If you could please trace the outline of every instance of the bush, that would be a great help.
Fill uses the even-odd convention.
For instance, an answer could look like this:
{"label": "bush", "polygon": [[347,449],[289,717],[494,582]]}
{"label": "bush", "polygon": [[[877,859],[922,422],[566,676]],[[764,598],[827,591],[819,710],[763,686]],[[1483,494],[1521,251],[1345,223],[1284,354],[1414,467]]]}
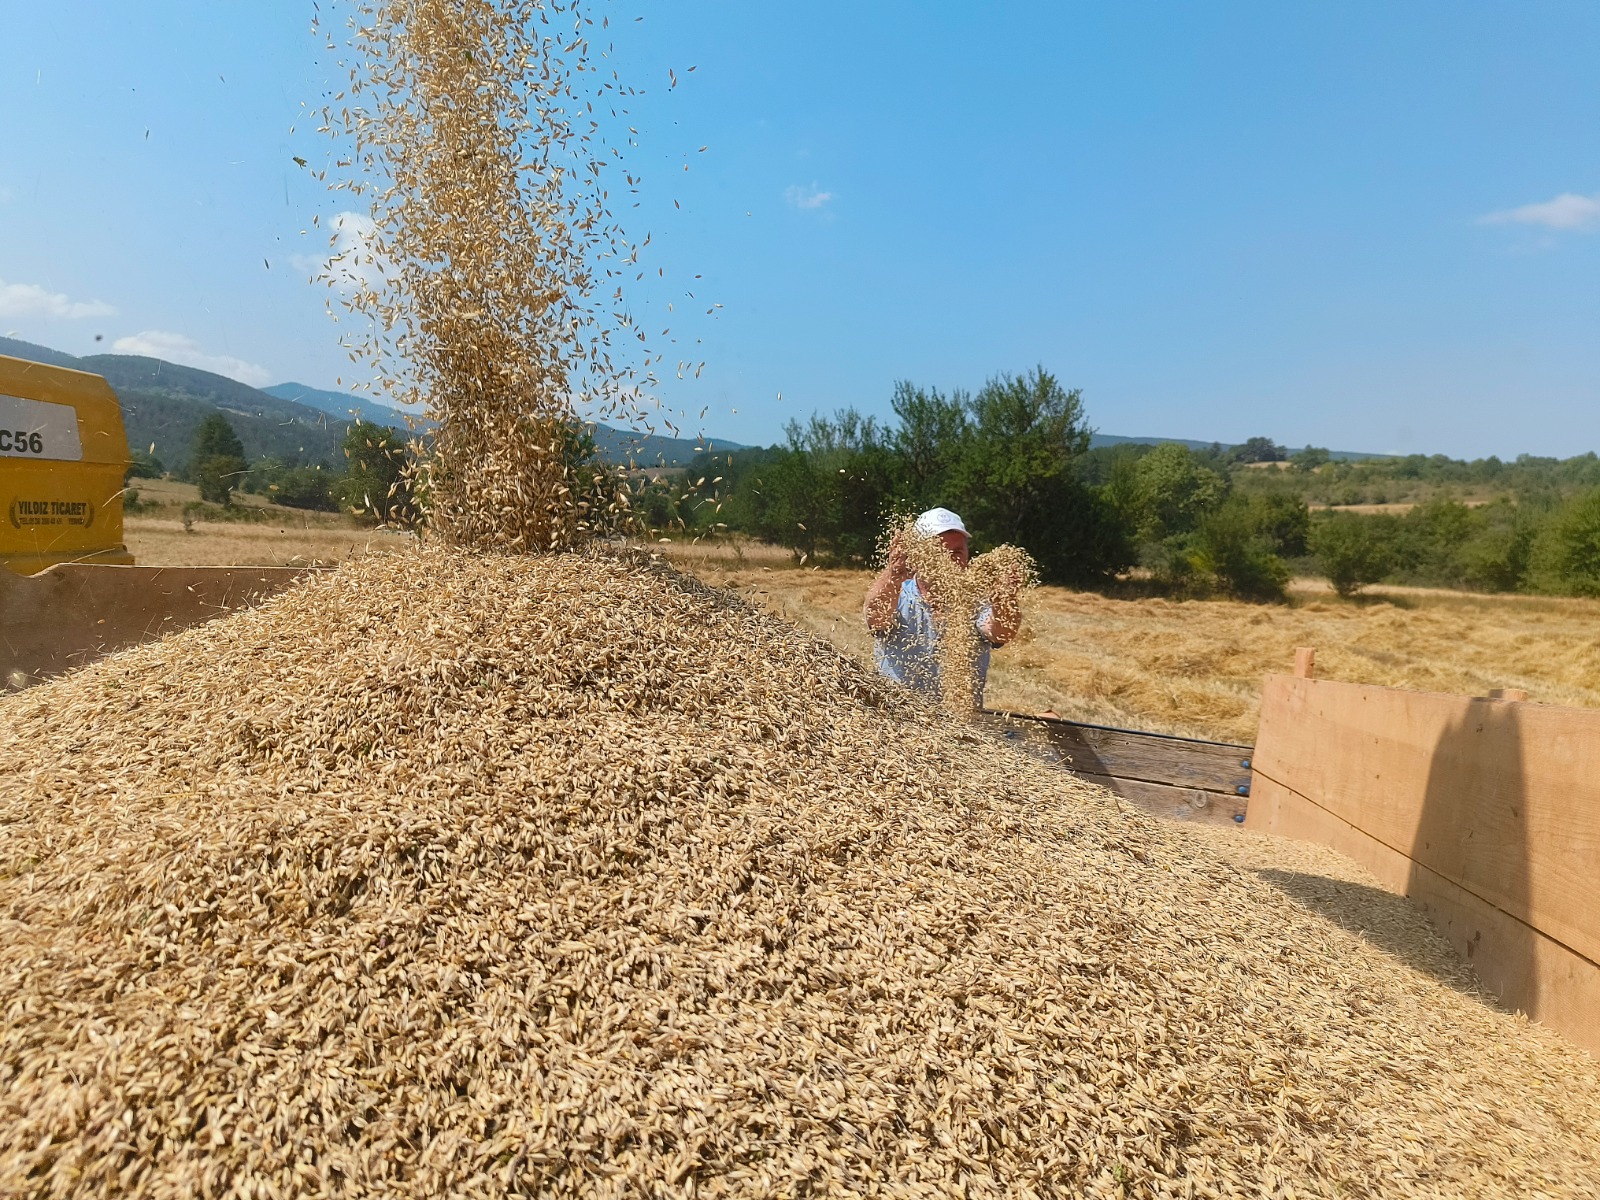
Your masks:
{"label": "bush", "polygon": [[1278,552],[1280,542],[1275,518],[1281,518],[1278,505],[1267,503],[1268,497],[1232,497],[1202,519],[1193,537],[1195,566],[1210,575],[1216,587],[1242,599],[1283,600],[1291,571]]}
{"label": "bush", "polygon": [[1569,502],[1556,512],[1539,535],[1534,550],[1536,580],[1542,590],[1574,595],[1600,596],[1600,487]]}
{"label": "bush", "polygon": [[274,504],[286,507],[316,511],[335,511],[338,506],[332,492],[332,486],[336,481],[330,474],[319,467],[298,467],[281,471],[275,483],[268,485],[268,492]]}
{"label": "bush", "polygon": [[1348,598],[1356,594],[1362,587],[1385,578],[1396,565],[1394,519],[1386,517],[1365,517],[1350,513],[1331,513],[1312,527],[1311,547],[1321,569],[1339,596]]}

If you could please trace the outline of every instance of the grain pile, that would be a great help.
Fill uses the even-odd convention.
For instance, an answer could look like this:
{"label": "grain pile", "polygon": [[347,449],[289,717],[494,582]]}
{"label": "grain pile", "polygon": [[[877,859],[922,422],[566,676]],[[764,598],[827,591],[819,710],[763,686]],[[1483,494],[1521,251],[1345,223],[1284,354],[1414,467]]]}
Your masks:
{"label": "grain pile", "polygon": [[9,751],[0,765],[0,1195],[17,1196],[551,1195],[1250,1196],[1592,1195],[1600,1174],[1600,1086],[1593,1061],[1318,917],[1254,874],[1119,808],[1111,796],[948,725],[824,645],[658,565],[593,555],[454,557],[415,552],[368,556],[266,603],[0,702]]}

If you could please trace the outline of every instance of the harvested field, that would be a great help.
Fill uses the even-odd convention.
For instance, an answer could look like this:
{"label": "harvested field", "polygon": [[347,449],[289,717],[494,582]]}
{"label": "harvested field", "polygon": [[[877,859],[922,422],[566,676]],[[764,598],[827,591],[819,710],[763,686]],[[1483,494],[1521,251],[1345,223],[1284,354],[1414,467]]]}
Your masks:
{"label": "harvested field", "polygon": [[0,1195],[359,1195],[1434,1196],[1593,1195],[1600,1176],[1600,1080],[1593,1060],[1478,998],[1419,918],[1393,907],[1339,920],[1349,882],[1316,874],[1327,854],[1237,835],[1226,845],[1130,814],[1105,793],[950,725],[815,639],[658,565],[612,557],[475,558],[414,552],[367,556],[266,603],[0,702],[11,740],[0,777],[0,989]]}
{"label": "harvested field", "polygon": [[255,519],[220,521],[193,519],[187,528],[183,521],[183,508],[200,500],[196,486],[169,479],[135,479],[141,510],[124,515],[124,541],[136,562],[145,565],[245,566],[331,565],[374,548],[410,544],[411,536],[380,528],[344,513],[318,512],[271,504],[264,496],[234,492],[234,504]]}
{"label": "harvested field", "polygon": [[[1480,595],[1415,588],[1383,588],[1355,603],[1337,599],[1316,581],[1296,584],[1290,605],[1262,605],[1222,600],[1121,599],[1051,587],[1036,588],[1024,601],[1024,637],[992,658],[986,704],[1030,712],[1050,710],[1070,719],[1229,741],[1250,742],[1255,736],[1263,675],[1290,670],[1295,646],[1315,646],[1318,678],[1472,695],[1498,687],[1524,688],[1533,701],[1600,708],[1600,602],[1578,599]],[[859,612],[872,575],[863,571],[751,568],[722,557],[684,552],[678,562],[712,583],[730,588],[870,664],[872,646]]]}
{"label": "harvested field", "polygon": [[253,566],[333,565],[376,548],[390,548],[410,544],[414,539],[408,534],[371,527],[335,517],[325,521],[307,521],[291,510],[266,510],[278,519],[267,522],[195,522],[187,531],[180,520],[135,516],[124,518],[124,541],[137,563],[145,565]]}

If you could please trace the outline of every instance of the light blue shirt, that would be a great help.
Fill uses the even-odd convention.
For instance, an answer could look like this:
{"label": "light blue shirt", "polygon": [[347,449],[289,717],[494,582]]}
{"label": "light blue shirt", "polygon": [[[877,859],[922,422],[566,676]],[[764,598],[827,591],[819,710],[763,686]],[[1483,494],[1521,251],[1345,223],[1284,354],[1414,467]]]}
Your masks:
{"label": "light blue shirt", "polygon": [[[880,671],[885,677],[937,700],[942,698],[942,681],[937,650],[938,634],[931,610],[913,579],[904,582],[899,593],[895,626],[889,632],[875,636],[875,660]],[[978,634],[978,649],[974,682],[974,707],[981,707],[992,645],[982,632],[991,617],[991,606],[984,604],[974,618]]]}

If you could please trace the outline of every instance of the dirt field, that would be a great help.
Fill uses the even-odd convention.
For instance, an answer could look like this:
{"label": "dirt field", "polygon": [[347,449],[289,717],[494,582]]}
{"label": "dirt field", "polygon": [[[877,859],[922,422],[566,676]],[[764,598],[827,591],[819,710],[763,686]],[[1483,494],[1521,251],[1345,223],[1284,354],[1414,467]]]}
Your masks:
{"label": "dirt field", "polygon": [[[1071,719],[1248,743],[1254,739],[1263,674],[1290,669],[1295,646],[1315,646],[1318,677],[1478,696],[1495,687],[1524,687],[1533,701],[1600,708],[1600,601],[1488,596],[1414,588],[1390,588],[1355,602],[1337,600],[1319,580],[1296,583],[1290,605],[1257,605],[1226,601],[1125,600],[1044,587],[1030,597],[1023,638],[994,656],[986,700],[990,706],[1034,712],[1048,709]],[[731,588],[860,657],[870,658],[871,645],[858,613],[870,578],[866,572],[792,569],[781,555],[747,552],[744,564],[725,551],[663,546],[669,557],[711,582]]]}

